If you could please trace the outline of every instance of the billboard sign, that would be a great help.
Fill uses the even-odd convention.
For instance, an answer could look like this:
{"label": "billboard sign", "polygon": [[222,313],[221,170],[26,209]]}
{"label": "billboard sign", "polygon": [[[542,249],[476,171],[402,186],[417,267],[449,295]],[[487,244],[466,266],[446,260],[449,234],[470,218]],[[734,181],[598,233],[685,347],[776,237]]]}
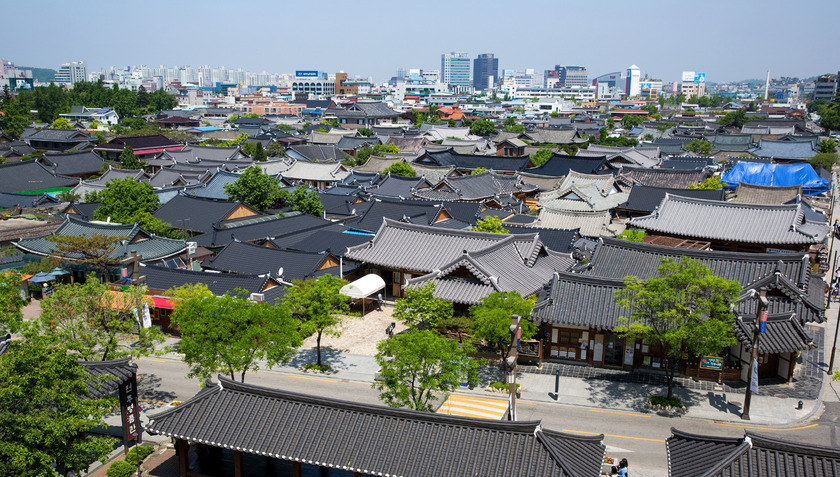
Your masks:
{"label": "billboard sign", "polygon": [[34,86],[34,82],[33,78],[13,78],[9,78],[9,86],[11,91],[32,90]]}
{"label": "billboard sign", "polygon": [[127,442],[137,439],[139,443],[140,437],[139,406],[137,400],[136,377],[134,373],[130,378],[119,384],[119,397],[123,424],[124,438]]}
{"label": "billboard sign", "polygon": [[705,72],[684,71],[682,74],[682,82],[688,82],[697,84],[701,83],[705,83],[705,79],[706,75]]}
{"label": "billboard sign", "polygon": [[319,77],[319,72],[314,70],[298,70],[295,72],[295,76],[301,78],[315,78]]}
{"label": "billboard sign", "polygon": [[640,84],[640,88],[643,89],[652,89],[652,83],[650,82],[641,82]]}

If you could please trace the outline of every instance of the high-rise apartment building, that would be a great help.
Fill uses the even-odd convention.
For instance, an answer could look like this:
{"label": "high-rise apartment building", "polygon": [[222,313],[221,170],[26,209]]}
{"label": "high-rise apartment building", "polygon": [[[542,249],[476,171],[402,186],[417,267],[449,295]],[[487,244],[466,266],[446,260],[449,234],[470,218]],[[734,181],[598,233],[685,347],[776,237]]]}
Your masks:
{"label": "high-rise apartment building", "polygon": [[87,80],[87,61],[81,61],[62,64],[59,70],[56,74],[54,80],[56,84],[65,84],[70,85]]}
{"label": "high-rise apartment building", "polygon": [[585,66],[579,65],[556,65],[553,71],[557,73],[557,81],[560,86],[570,87],[571,86],[589,86],[587,70]]}
{"label": "high-rise apartment building", "polygon": [[491,53],[480,54],[473,60],[473,89],[478,90],[485,91],[498,86],[500,82],[498,66],[498,59]]}
{"label": "high-rise apartment building", "polygon": [[640,71],[639,67],[635,65],[631,65],[631,66],[627,68],[626,77],[625,92],[628,96],[635,97],[639,96],[641,93],[640,75]]}
{"label": "high-rise apartment building", "polygon": [[825,99],[831,101],[836,94],[838,87],[838,78],[840,78],[840,72],[836,75],[827,74],[819,76],[815,84],[814,95],[814,99]]}
{"label": "high-rise apartment building", "polygon": [[471,80],[470,70],[471,62],[466,52],[451,52],[453,53],[441,55],[441,82],[448,84],[458,90],[467,90],[470,88]]}

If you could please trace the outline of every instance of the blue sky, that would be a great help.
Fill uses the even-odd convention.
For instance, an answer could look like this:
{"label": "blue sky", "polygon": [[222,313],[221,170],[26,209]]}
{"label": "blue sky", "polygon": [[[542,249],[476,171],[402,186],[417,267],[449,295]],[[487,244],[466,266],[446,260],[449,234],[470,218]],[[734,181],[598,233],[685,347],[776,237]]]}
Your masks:
{"label": "blue sky", "polygon": [[300,68],[339,72],[386,81],[399,67],[439,69],[441,53],[464,50],[473,58],[480,53],[495,53],[502,69],[534,68],[538,72],[560,64],[585,64],[591,77],[637,64],[644,74],[667,81],[678,79],[681,71],[705,71],[710,82],[763,78],[769,68],[772,76],[811,76],[840,70],[840,39],[837,28],[840,17],[840,0],[823,0],[801,3],[774,0],[636,1],[553,0],[460,2],[456,0],[401,1],[257,0],[245,2],[208,0],[200,2],[144,0],[7,2],[4,6],[4,38],[0,56],[23,66],[58,68],[64,61],[87,60],[91,71],[130,65],[207,65],[284,74]]}

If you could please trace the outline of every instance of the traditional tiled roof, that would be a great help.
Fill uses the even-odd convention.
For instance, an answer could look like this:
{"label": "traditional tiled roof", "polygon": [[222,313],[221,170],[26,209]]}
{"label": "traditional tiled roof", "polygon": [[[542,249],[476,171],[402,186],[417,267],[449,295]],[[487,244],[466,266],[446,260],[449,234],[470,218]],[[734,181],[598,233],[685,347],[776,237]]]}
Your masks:
{"label": "traditional tiled roof", "polygon": [[57,174],[64,175],[73,175],[94,174],[99,172],[104,162],[102,158],[97,154],[91,151],[57,154],[45,154],[37,160],[47,168]]}
{"label": "traditional tiled roof", "polygon": [[[581,437],[543,430],[538,422],[497,422],[342,401],[239,383],[220,376],[218,384],[210,383],[194,397],[174,408],[152,416],[148,428],[156,433],[230,449],[247,449],[249,453],[299,462],[316,462],[321,466],[374,475],[405,476],[461,476],[506,477],[514,473],[521,477],[547,477],[596,476],[599,472],[605,448],[601,443],[602,436]],[[285,429],[281,437],[276,429]]]}
{"label": "traditional tiled roof", "polygon": [[667,439],[666,444],[670,477],[728,477],[732,476],[755,477],[787,477],[791,476],[828,477],[837,475],[840,470],[840,449],[810,444],[805,444],[762,435],[747,431],[743,438],[720,437],[691,434],[671,428],[672,436]]}
{"label": "traditional tiled roof", "polygon": [[264,293],[267,303],[275,303],[275,299],[283,298],[286,289],[282,286],[277,286],[275,281],[267,275],[234,274],[209,272],[175,269],[157,266],[147,266],[141,263],[140,275],[146,277],[145,283],[149,289],[164,291],[187,284],[204,284],[212,294],[219,296],[229,293],[236,296],[239,292],[237,289],[250,293]]}
{"label": "traditional tiled roof", "polygon": [[[759,345],[760,353],[793,353],[814,348],[813,338],[804,330],[799,318],[788,314],[768,316],[766,332],[761,334]],[[755,325],[755,314],[751,317],[741,317],[736,320],[734,328],[736,338],[745,346],[748,352],[752,350],[753,346],[752,338]]]}
{"label": "traditional tiled roof", "polygon": [[626,201],[628,196],[628,192],[622,192],[615,183],[612,175],[591,175],[578,173],[571,170],[558,189],[540,194],[539,199],[539,205],[554,210],[577,211],[602,211],[609,210]]}
{"label": "traditional tiled roof", "polygon": [[210,179],[199,187],[189,189],[189,195],[205,198],[221,200],[227,200],[228,196],[224,190],[224,186],[236,182],[239,178],[239,174],[226,171],[217,171]]}
{"label": "traditional tiled roof", "polygon": [[426,165],[447,166],[454,166],[458,169],[468,170],[472,170],[480,168],[501,172],[516,172],[525,169],[530,163],[530,157],[512,157],[491,156],[464,154],[459,154],[450,149],[439,151],[427,151],[414,161]]}
{"label": "traditional tiled roof", "polygon": [[723,189],[679,189],[645,186],[647,185],[636,184],[631,190],[626,202],[618,206],[617,209],[626,211],[646,214],[651,212],[659,206],[666,194],[673,194],[696,198],[719,201],[723,201],[725,195]]}
{"label": "traditional tiled roof", "polygon": [[661,151],[659,147],[638,147],[605,146],[594,144],[596,145],[590,145],[587,149],[578,151],[578,156],[585,157],[604,155],[608,163],[612,164],[616,167],[623,164],[648,168],[657,166],[659,164]]}
{"label": "traditional tiled roof", "polygon": [[215,147],[194,145],[178,151],[164,151],[160,156],[182,163],[191,162],[197,160],[209,160],[223,162],[238,160],[247,158],[238,146],[232,147]]}
{"label": "traditional tiled roof", "polygon": [[712,144],[713,150],[720,151],[745,152],[751,148],[752,144],[752,136],[749,134],[717,134]]}
{"label": "traditional tiled roof", "polygon": [[796,199],[801,193],[801,186],[798,185],[785,187],[766,186],[749,184],[740,182],[736,190],[735,196],[732,200],[733,202],[759,204],[784,204]]}
{"label": "traditional tiled roof", "polygon": [[701,183],[709,176],[708,172],[704,170],[699,170],[655,169],[626,166],[622,166],[617,175],[621,179],[626,182],[633,185],[638,184],[655,187],[664,187],[682,189],[687,189],[692,185]]}
{"label": "traditional tiled roof", "polygon": [[391,136],[386,140],[385,139],[384,144],[392,144],[396,145],[401,153],[418,153],[428,144],[428,140],[423,137],[397,137]]}
{"label": "traditional tiled roof", "polygon": [[276,216],[263,216],[241,220],[229,221],[215,224],[212,231],[192,238],[198,245],[210,248],[216,248],[224,246],[236,239],[242,241],[252,241],[268,237],[272,237],[333,224],[333,222],[307,214],[295,213],[284,217]]}
{"label": "traditional tiled roof", "polygon": [[606,168],[606,156],[602,155],[592,157],[576,156],[571,156],[554,153],[546,162],[540,166],[526,169],[522,172],[535,175],[558,177],[561,176],[565,177],[571,170],[585,174],[594,174]]}
{"label": "traditional tiled roof", "polygon": [[351,150],[357,150],[361,149],[366,145],[372,146],[382,144],[379,138],[375,136],[365,137],[358,137],[342,136],[338,143],[336,144],[336,148],[344,151]]}
{"label": "traditional tiled roof", "polygon": [[432,186],[428,181],[420,177],[407,177],[396,175],[389,173],[384,179],[374,186],[364,189],[367,193],[377,197],[396,197],[407,198],[412,196],[414,189]]}
{"label": "traditional tiled roof", "polygon": [[274,244],[281,244],[291,250],[296,250],[310,252],[327,252],[335,256],[341,256],[345,254],[348,248],[366,243],[372,240],[373,236],[354,233],[350,233],[337,227],[335,229],[329,228],[320,229],[316,232],[285,237],[272,240]]}
{"label": "traditional tiled roof", "polygon": [[[459,257],[428,274],[406,281],[406,288],[421,286],[426,283],[436,283],[435,296],[455,303],[475,305],[490,293],[515,291],[524,297],[535,294],[550,280],[555,270],[569,270],[573,261],[569,254],[562,254],[544,249],[538,235],[533,235],[532,248],[523,247],[524,243],[516,243],[517,235],[508,235],[505,239],[484,249],[471,252],[466,251]],[[473,279],[463,280],[464,273],[470,274]]]}
{"label": "traditional tiled roof", "polygon": [[550,176],[538,175],[523,171],[519,173],[519,176],[527,183],[535,185],[539,191],[550,191],[558,188],[565,178],[562,176]]}
{"label": "traditional tiled roof", "polygon": [[91,185],[100,185],[105,186],[112,180],[116,180],[128,178],[141,182],[148,182],[149,176],[141,169],[122,169],[109,167],[107,171],[98,178],[86,181],[83,183]]}
{"label": "traditional tiled roof", "polygon": [[389,157],[380,157],[371,155],[365,163],[354,168],[355,171],[370,172],[381,172],[392,165],[398,162],[406,162],[405,158],[393,156]]}
{"label": "traditional tiled roof", "polygon": [[620,316],[629,316],[629,310],[623,309],[616,303],[615,292],[624,288],[624,280],[603,278],[558,271],[554,275],[545,298],[535,305],[531,315],[534,320],[539,322],[570,326],[582,326],[602,330],[612,330],[618,326]]}
{"label": "traditional tiled roof", "polygon": [[613,236],[618,234],[625,229],[622,224],[611,224],[611,217],[608,211],[597,212],[579,211],[570,211],[556,210],[544,207],[540,211],[538,222],[533,225],[542,229],[542,227],[558,229],[568,229],[579,228],[581,236],[590,237],[598,237],[602,235]]}
{"label": "traditional tiled roof", "polygon": [[61,202],[44,193],[40,194],[30,194],[14,193],[0,192],[0,209],[17,207],[34,208],[45,206],[50,206]]}
{"label": "traditional tiled roof", "polygon": [[91,139],[90,135],[75,129],[61,129],[43,128],[25,137],[25,140],[30,141],[65,142],[79,142]]}
{"label": "traditional tiled roof", "polygon": [[281,173],[283,178],[294,180],[322,181],[329,182],[333,182],[340,181],[350,173],[340,162],[311,162],[297,160],[289,168]]}
{"label": "traditional tiled roof", "polygon": [[100,202],[78,203],[72,202],[60,212],[66,214],[75,215],[79,218],[86,221],[95,220],[94,214],[96,209],[103,204]]}
{"label": "traditional tiled roof", "polygon": [[769,157],[775,159],[786,159],[805,160],[814,156],[819,152],[811,141],[780,141],[761,139],[757,147],[749,150],[750,153],[759,157]]}
{"label": "traditional tiled roof", "polygon": [[24,192],[65,187],[74,187],[79,183],[79,179],[56,174],[46,168],[41,164],[35,161],[25,161],[5,164],[0,164],[0,192]]}
{"label": "traditional tiled roof", "polygon": [[[239,242],[231,242],[212,258],[206,260],[202,263],[206,268],[236,273],[255,274],[270,274],[274,277],[289,281],[294,279],[305,280],[313,277],[328,257],[325,253],[285,250]],[[283,270],[282,278],[278,274],[280,269]],[[335,274],[338,275],[338,267],[335,267]]]}
{"label": "traditional tiled roof", "polygon": [[112,140],[107,143],[97,146],[94,150],[111,151],[121,151],[126,147],[130,147],[135,151],[146,149],[152,149],[172,147],[175,148],[181,148],[185,145],[172,141],[163,135],[148,135],[146,136],[120,137]]}
{"label": "traditional tiled roof", "polygon": [[287,151],[287,155],[296,159],[301,159],[311,161],[332,162],[345,160],[346,154],[334,145],[308,144],[291,146]]}
{"label": "traditional tiled roof", "polygon": [[630,225],[646,230],[680,236],[711,240],[722,240],[734,242],[764,244],[808,244],[821,243],[826,236],[829,228],[827,224],[806,221],[802,204],[776,205],[746,204],[705,200],[666,194],[661,204],[652,214],[631,219]]}
{"label": "traditional tiled roof", "polygon": [[212,174],[209,170],[190,172],[184,172],[174,169],[164,168],[159,170],[149,178],[148,183],[157,189],[181,185],[196,185],[200,184],[205,180],[210,178]]}
{"label": "traditional tiled roof", "polygon": [[[126,224],[128,225],[91,223],[68,216],[65,221],[52,235],[71,235],[88,237],[95,234],[113,237],[125,237],[108,256],[116,261],[130,257],[132,252],[136,252],[144,261],[157,260],[182,253],[185,249],[184,241],[153,236],[136,224]],[[48,235],[23,239],[14,244],[19,248],[25,251],[39,255],[52,256],[55,252],[55,244],[47,239]],[[72,261],[81,257],[74,255],[63,257]]]}
{"label": "traditional tiled roof", "polygon": [[88,397],[92,399],[97,399],[106,396],[110,396],[116,394],[121,383],[132,377],[137,371],[137,365],[131,362],[131,358],[127,357],[122,359],[102,361],[87,361],[79,360],[78,363],[84,367],[87,374],[91,375],[94,379],[87,383]]}
{"label": "traditional tiled roof", "polygon": [[382,225],[384,218],[420,225],[432,225],[439,220],[444,220],[447,215],[470,224],[475,223],[476,217],[482,208],[481,204],[474,202],[465,203],[455,202],[443,203],[439,201],[415,200],[403,200],[387,198],[373,200],[367,209],[363,212],[358,220],[346,222],[348,226],[358,229],[374,232],[378,230]]}
{"label": "traditional tiled roof", "polygon": [[[475,252],[507,239],[509,235],[492,233],[445,229],[419,225],[407,224],[386,218],[372,241],[367,244],[350,248],[345,256],[351,259],[377,266],[393,267],[418,272],[430,273],[442,265],[450,262],[461,256],[464,251]],[[516,236],[517,243],[531,243],[537,234]],[[432,249],[436,253],[428,253]]]}
{"label": "traditional tiled roof", "polygon": [[[309,135],[309,141],[311,144],[324,145],[337,145],[344,135],[340,134],[333,134],[315,131],[312,131]],[[356,133],[353,130],[352,134]]]}
{"label": "traditional tiled roof", "polygon": [[444,178],[442,182],[429,189],[419,189],[414,191],[415,196],[432,200],[461,200],[472,201],[486,199],[496,196],[523,193],[530,193],[537,190],[536,186],[524,183],[518,175],[501,175],[491,171],[464,176]]}
{"label": "traditional tiled roof", "polygon": [[336,114],[339,118],[343,115],[348,115],[356,111],[362,112],[365,116],[373,118],[386,118],[399,116],[399,114],[382,102],[374,102],[360,101],[349,107],[344,111],[339,110]]}
{"label": "traditional tiled roof", "polygon": [[545,247],[553,251],[561,253],[570,253],[573,249],[573,245],[579,234],[579,229],[565,229],[539,228],[528,226],[512,225],[504,222],[503,226],[512,234],[527,234],[538,233],[541,241]]}
{"label": "traditional tiled roof", "polygon": [[178,195],[155,211],[152,215],[176,228],[205,233],[212,232],[214,224],[226,219],[231,212],[241,207],[254,216],[264,215],[256,210],[239,201],[220,201],[182,195]]}

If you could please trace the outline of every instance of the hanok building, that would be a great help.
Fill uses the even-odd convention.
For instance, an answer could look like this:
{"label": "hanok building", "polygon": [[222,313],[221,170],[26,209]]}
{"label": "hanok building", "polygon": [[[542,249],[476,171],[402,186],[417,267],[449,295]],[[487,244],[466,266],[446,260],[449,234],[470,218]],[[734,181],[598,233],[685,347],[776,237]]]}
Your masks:
{"label": "hanok building", "polygon": [[713,201],[667,194],[652,214],[631,219],[628,225],[647,231],[646,240],[661,236],[685,240],[709,241],[713,250],[723,250],[753,252],[783,251],[808,252],[812,247],[821,245],[828,235],[829,227],[822,214],[816,214],[806,202],[779,205],[765,204],[753,204]]}
{"label": "hanok building", "polygon": [[379,124],[384,120],[394,120],[400,115],[382,102],[357,102],[344,109],[327,110],[327,114],[334,114],[338,121],[343,127],[354,128],[369,128]]}
{"label": "hanok building", "polygon": [[[151,416],[147,429],[153,433],[175,438],[181,475],[221,474],[239,477],[246,475],[276,473],[298,477],[305,475],[329,475],[343,477],[383,476],[462,477],[479,475],[483,477],[594,477],[599,476],[605,450],[601,436],[578,436],[543,429],[539,422],[497,422],[336,400],[240,383],[220,376],[218,383],[209,382],[198,394],[176,407]],[[203,447],[202,457],[192,460],[191,446]]]}
{"label": "hanok building", "polygon": [[44,154],[36,160],[38,162],[47,168],[52,170],[55,174],[86,179],[93,175],[100,173],[104,162],[100,156],[92,151],[82,151],[82,152],[55,154]]}
{"label": "hanok building", "polygon": [[55,168],[47,168],[44,164],[34,161],[24,161],[6,164],[0,164],[0,192],[17,193],[42,193],[66,191],[78,184],[79,179],[58,174]]}
{"label": "hanok building", "polygon": [[93,146],[93,141],[90,135],[75,129],[60,129],[44,128],[33,133],[23,138],[33,149],[57,152],[64,152],[72,149],[81,150],[87,149]]}
{"label": "hanok building", "polygon": [[720,189],[680,189],[655,187],[638,184],[633,186],[626,201],[615,208],[616,215],[629,218],[649,215],[660,205],[666,194],[679,195],[687,197],[710,200],[723,201],[725,197],[725,192]]}
{"label": "hanok building", "polygon": [[116,161],[125,148],[130,147],[137,158],[141,160],[151,159],[166,150],[177,151],[182,149],[186,146],[173,141],[162,135],[150,135],[148,136],[120,137],[95,147],[94,151],[98,152],[103,155],[108,160]]}
{"label": "hanok building", "polygon": [[506,174],[513,174],[533,165],[528,156],[510,158],[491,156],[467,154],[460,154],[451,148],[439,151],[433,151],[427,150],[413,162],[426,166],[436,166],[441,167],[454,166],[457,171],[468,174],[477,169],[493,170],[497,173]]}
{"label": "hanok building", "polygon": [[499,199],[503,197],[511,198],[515,202],[523,202],[527,196],[536,193],[538,189],[535,185],[525,183],[518,175],[506,175],[498,174],[492,171],[458,177],[449,177],[444,179],[432,188],[415,190],[413,195],[422,199],[452,201],[483,201],[492,207],[503,208],[503,202]]}
{"label": "hanok building", "polygon": [[481,298],[499,289],[533,293],[549,280],[554,269],[567,269],[571,263],[569,254],[553,253],[544,247],[537,233],[512,235],[445,229],[429,226],[406,224],[385,218],[374,239],[369,243],[349,248],[345,256],[366,265],[367,273],[379,274],[386,283],[386,295],[398,298],[404,296],[403,285],[420,282],[411,282],[411,278],[424,277],[422,281],[444,279],[437,294],[445,293],[446,298],[456,303],[475,304]]}
{"label": "hanok building", "polygon": [[305,280],[327,274],[338,276],[342,273],[340,259],[329,253],[319,252],[307,252],[295,250],[281,249],[234,241],[229,244],[213,257],[203,262],[204,268],[233,273],[258,274],[267,274],[277,280],[289,283],[293,280]]}
{"label": "hanok building", "polygon": [[[661,369],[663,361],[659,350],[642,342],[630,343],[613,331],[620,324],[619,316],[629,317],[630,310],[619,307],[615,300],[615,292],[624,288],[624,278],[632,275],[644,280],[657,275],[663,257],[678,260],[684,257],[698,260],[707,266],[714,275],[739,282],[744,290],[766,291],[768,302],[769,324],[760,344],[759,377],[777,377],[792,379],[797,352],[812,349],[811,325],[826,321],[823,301],[824,283],[821,275],[812,274],[807,254],[762,254],[685,249],[640,243],[602,237],[590,261],[576,265],[571,272],[558,271],[532,312],[533,319],[540,324],[545,356],[555,359],[588,363],[595,366],[611,366],[629,369]],[[747,380],[756,304],[752,299],[739,302],[735,310],[737,319],[733,330],[739,341],[723,354],[728,366],[723,372],[724,379]],[[680,363],[681,372],[705,378],[693,357]]]}
{"label": "hanok building", "polygon": [[214,224],[225,221],[231,221],[265,215],[246,204],[239,201],[220,201],[195,197],[179,194],[156,210],[153,215],[164,222],[169,224],[175,228],[183,230],[189,235],[197,235],[212,232]]}

